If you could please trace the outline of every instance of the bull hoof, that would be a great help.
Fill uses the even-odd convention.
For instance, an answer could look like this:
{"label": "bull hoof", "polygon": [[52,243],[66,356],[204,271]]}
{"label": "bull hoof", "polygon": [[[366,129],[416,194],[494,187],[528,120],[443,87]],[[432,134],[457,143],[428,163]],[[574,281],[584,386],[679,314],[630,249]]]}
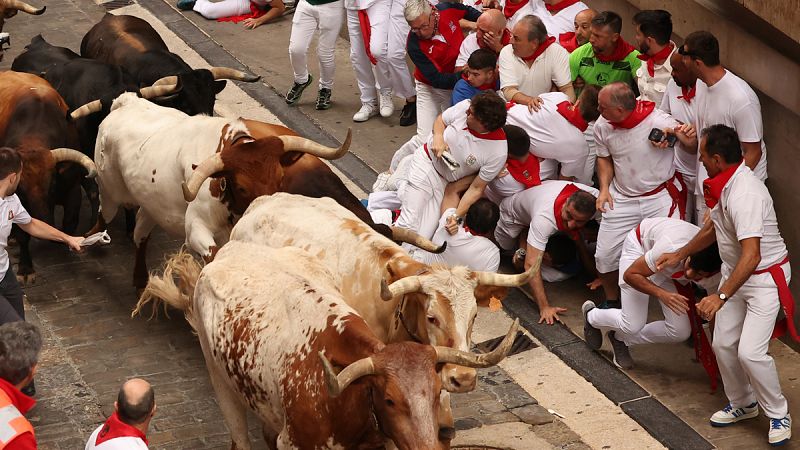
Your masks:
{"label": "bull hoof", "polygon": [[32,285],[36,280],[36,273],[34,272],[35,273],[25,274],[17,274],[16,276],[17,280],[21,285],[26,286]]}

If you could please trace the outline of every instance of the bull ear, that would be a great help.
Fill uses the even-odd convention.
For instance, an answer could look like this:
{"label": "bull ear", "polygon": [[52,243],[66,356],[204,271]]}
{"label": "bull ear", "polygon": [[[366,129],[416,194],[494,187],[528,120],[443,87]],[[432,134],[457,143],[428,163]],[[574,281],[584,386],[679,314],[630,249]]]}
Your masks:
{"label": "bull ear", "polygon": [[496,301],[501,302],[508,295],[508,289],[504,287],[488,285],[479,285],[474,289],[474,294],[478,307],[489,307],[493,297]]}
{"label": "bull ear", "polygon": [[223,80],[217,80],[219,81],[214,81],[214,91],[215,95],[218,94],[226,87],[227,81]]}

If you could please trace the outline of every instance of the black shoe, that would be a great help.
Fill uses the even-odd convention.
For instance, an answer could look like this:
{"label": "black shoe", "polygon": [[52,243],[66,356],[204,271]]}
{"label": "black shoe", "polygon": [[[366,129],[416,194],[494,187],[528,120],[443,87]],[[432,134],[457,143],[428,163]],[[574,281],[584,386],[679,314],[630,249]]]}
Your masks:
{"label": "black shoe", "polygon": [[416,117],[417,113],[416,108],[416,102],[406,102],[403,108],[401,113],[399,122],[400,126],[410,126],[416,124],[417,119]]}
{"label": "black shoe", "polygon": [[304,83],[299,83],[295,82],[292,87],[286,95],[285,100],[287,104],[292,105],[296,103],[300,98],[303,92],[312,82],[312,77],[309,73],[308,80]]}
{"label": "black shoe", "polygon": [[21,389],[21,392],[26,395],[30,397],[32,397],[36,395],[35,381],[33,379],[28,385]]}
{"label": "black shoe", "polygon": [[595,308],[594,304],[591,300],[587,300],[582,306],[582,312],[584,320],[584,335],[585,341],[590,348],[597,350],[601,348],[603,339],[601,331],[589,323],[588,316],[589,311]]}
{"label": "black shoe", "polygon": [[177,5],[178,9],[183,10],[192,10],[196,2],[196,0],[178,0]]}
{"label": "black shoe", "polygon": [[627,345],[623,342],[617,339],[614,331],[608,331],[607,336],[612,346],[614,356],[613,361],[616,366],[626,370],[631,369],[634,364]]}
{"label": "black shoe", "polygon": [[325,88],[321,88],[318,93],[316,103],[316,107],[315,105],[316,110],[328,110],[331,106],[331,97],[332,93],[331,89]]}

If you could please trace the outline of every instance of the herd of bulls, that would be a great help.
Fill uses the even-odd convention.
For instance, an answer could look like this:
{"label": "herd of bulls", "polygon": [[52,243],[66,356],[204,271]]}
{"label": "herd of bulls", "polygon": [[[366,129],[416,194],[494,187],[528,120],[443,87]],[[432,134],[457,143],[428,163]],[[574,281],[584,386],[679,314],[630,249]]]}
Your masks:
{"label": "herd of bulls", "polygon": [[[301,137],[282,126],[245,119],[213,117],[216,94],[226,86],[222,78],[253,82],[259,78],[230,68],[193,69],[170,50],[149,23],[135,17],[107,15],[82,38],[80,55],[35,37],[7,72],[0,73],[0,145],[18,149],[23,158],[23,172],[18,194],[32,215],[52,223],[54,205],[64,205],[64,231],[71,233],[77,228],[82,188],[90,201],[94,226],[90,232],[103,231],[121,207],[137,213],[129,218],[136,250],[133,283],[143,291],[137,310],[150,301],[162,301],[183,311],[198,334],[210,376],[235,448],[250,449],[246,413],[250,408],[263,423],[264,437],[271,448],[383,448],[390,440],[400,449],[447,449],[454,433],[448,393],[474,390],[477,368],[497,364],[509,351],[518,326],[515,322],[502,344],[490,354],[472,355],[470,335],[478,307],[504,296],[507,287],[524,284],[536,267],[521,276],[474,272],[463,267],[428,266],[411,259],[397,242],[408,242],[432,252],[444,249],[410,231],[374,224],[365,208],[321,159],[338,159],[349,150],[350,130],[340,148],[330,148]],[[148,239],[155,225],[185,240],[189,249],[203,257],[205,268],[184,250],[170,259],[162,276],[149,276],[144,257]],[[20,233],[21,257],[18,275],[24,279],[34,274],[26,237]],[[2,6],[18,0],[0,0]]]}

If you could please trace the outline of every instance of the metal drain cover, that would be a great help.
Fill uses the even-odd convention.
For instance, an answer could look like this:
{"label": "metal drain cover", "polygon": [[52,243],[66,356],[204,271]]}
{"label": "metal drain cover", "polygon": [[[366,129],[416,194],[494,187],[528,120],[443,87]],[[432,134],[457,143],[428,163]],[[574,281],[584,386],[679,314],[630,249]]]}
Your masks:
{"label": "metal drain cover", "polygon": [[102,4],[102,5],[106,11],[111,11],[127,6],[134,4],[133,0],[112,0]]}
{"label": "metal drain cover", "polygon": [[[508,356],[513,355],[538,347],[528,336],[521,332],[518,331]],[[505,336],[501,336],[476,344],[475,347],[480,351],[486,353],[490,352],[496,348],[501,343]],[[491,448],[490,446],[485,448]]]}

